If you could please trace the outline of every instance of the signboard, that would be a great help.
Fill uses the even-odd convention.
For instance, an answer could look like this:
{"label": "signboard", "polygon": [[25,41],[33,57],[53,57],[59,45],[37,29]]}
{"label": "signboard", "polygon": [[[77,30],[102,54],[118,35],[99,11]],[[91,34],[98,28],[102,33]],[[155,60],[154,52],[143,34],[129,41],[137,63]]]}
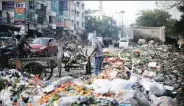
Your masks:
{"label": "signboard", "polygon": [[14,14],[24,14],[25,12],[25,8],[15,8],[14,12],[16,13]]}
{"label": "signboard", "polygon": [[15,6],[13,7],[18,8],[25,8],[25,2],[20,2],[22,3],[15,3]]}
{"label": "signboard", "polygon": [[14,14],[15,12],[14,20],[14,24],[17,25],[24,25],[25,23],[25,16],[26,18],[25,11],[26,11],[25,6],[25,2],[16,2],[14,5]]}
{"label": "signboard", "polygon": [[12,1],[2,1],[2,10],[9,10],[14,9],[14,2]]}

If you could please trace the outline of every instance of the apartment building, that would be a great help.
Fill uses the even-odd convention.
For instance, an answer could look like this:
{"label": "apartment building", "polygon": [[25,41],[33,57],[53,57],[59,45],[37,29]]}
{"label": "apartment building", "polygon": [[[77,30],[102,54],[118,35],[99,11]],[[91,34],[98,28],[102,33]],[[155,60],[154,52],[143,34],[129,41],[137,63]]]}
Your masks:
{"label": "apartment building", "polygon": [[85,13],[84,8],[85,4],[84,6],[84,1],[68,1],[69,5],[69,14],[68,18],[70,25],[70,30],[71,30],[75,33],[82,33],[85,29]]}
{"label": "apartment building", "polygon": [[74,32],[75,33],[79,33],[84,30],[85,26],[84,9],[84,1],[79,1],[59,0],[0,0],[0,24],[9,24],[14,25],[20,27],[24,27],[25,30],[34,31],[42,33],[45,32],[53,34],[55,34],[57,29],[61,29],[66,28]]}

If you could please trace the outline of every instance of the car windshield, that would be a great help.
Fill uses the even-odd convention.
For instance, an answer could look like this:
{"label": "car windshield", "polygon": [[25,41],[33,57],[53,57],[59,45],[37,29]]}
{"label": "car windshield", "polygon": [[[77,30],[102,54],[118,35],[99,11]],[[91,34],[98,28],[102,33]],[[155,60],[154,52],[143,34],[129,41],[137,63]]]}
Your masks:
{"label": "car windshield", "polygon": [[120,40],[120,42],[128,42],[125,40]]}
{"label": "car windshield", "polygon": [[50,39],[38,38],[36,39],[31,43],[34,44],[38,44],[47,45],[49,40]]}

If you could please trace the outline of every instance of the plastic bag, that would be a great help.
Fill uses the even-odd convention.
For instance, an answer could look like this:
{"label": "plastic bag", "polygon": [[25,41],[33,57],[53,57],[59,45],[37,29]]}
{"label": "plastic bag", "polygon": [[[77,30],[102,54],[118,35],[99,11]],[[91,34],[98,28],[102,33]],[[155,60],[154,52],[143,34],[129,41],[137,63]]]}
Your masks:
{"label": "plastic bag", "polygon": [[150,105],[153,106],[177,106],[177,105],[172,99],[172,98],[164,96],[162,97],[156,97],[155,95],[151,94],[150,97],[150,99],[154,102]]}
{"label": "plastic bag", "polygon": [[128,100],[124,101],[124,104],[132,104],[129,106],[139,106],[138,102],[133,98],[129,98],[131,99],[126,99]]}
{"label": "plastic bag", "polygon": [[84,82],[83,81],[79,79],[75,79],[74,81],[73,79],[73,83],[79,86],[85,85],[84,84]]}
{"label": "plastic bag", "polygon": [[95,90],[100,88],[98,87],[100,86],[94,85],[96,84],[92,84],[88,86],[87,87],[87,88]]}
{"label": "plastic bag", "polygon": [[126,91],[120,90],[116,95],[116,101],[117,99],[118,103],[121,103],[119,104],[126,102],[124,101],[129,101],[130,99],[134,97],[136,91],[134,90],[124,90]]}
{"label": "plastic bag", "polygon": [[141,83],[147,92],[148,91],[149,91],[157,96],[162,96],[166,91],[163,85],[156,82],[152,82],[147,80],[143,78]]}
{"label": "plastic bag", "polygon": [[70,96],[72,97],[61,97],[58,101],[58,103],[59,101],[58,106],[71,106],[73,102],[74,103],[78,102],[78,97],[74,97]]}
{"label": "plastic bag", "polygon": [[144,94],[137,90],[135,94],[135,100],[137,100],[137,102],[138,102],[140,106],[149,106],[150,104],[148,100],[144,95]]}
{"label": "plastic bag", "polygon": [[133,82],[126,80],[120,79],[116,79],[112,81],[111,80],[110,87],[110,92],[115,93],[113,94],[117,94],[118,91],[123,90],[128,90],[132,89],[132,87],[134,83],[135,82]]}
{"label": "plastic bag", "polygon": [[69,76],[65,76],[67,77],[63,77],[58,80],[56,85],[59,86],[63,84],[68,83],[72,81],[73,81],[73,77]]}
{"label": "plastic bag", "polygon": [[96,85],[101,88],[108,87],[110,83],[111,82],[107,79],[95,79],[93,82],[94,85]]}
{"label": "plastic bag", "polygon": [[105,87],[101,88],[97,89],[96,88],[95,93],[100,93],[101,95],[105,94],[109,92],[109,88],[108,87]]}

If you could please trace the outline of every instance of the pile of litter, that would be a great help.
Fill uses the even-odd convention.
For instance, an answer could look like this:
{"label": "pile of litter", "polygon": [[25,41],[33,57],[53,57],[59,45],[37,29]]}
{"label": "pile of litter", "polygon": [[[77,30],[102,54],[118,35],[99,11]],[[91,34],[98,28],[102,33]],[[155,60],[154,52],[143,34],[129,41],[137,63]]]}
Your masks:
{"label": "pile of litter", "polygon": [[183,106],[184,95],[183,94],[183,87],[184,83],[183,79],[184,61],[184,57],[178,53],[167,52],[168,48],[165,46],[156,47],[143,45],[139,47],[125,49],[127,50],[112,52],[108,52],[108,49],[105,53],[106,57],[104,61],[104,69],[102,73],[98,76],[93,76],[88,77],[84,76],[78,78],[74,78],[70,76],[63,77],[56,81],[44,81],[40,80],[38,76],[30,75],[21,75],[18,71],[14,70],[8,70],[9,74],[1,73],[1,77],[0,84],[1,93],[0,100],[1,100],[0,105],[7,106],[11,105],[28,106]]}

